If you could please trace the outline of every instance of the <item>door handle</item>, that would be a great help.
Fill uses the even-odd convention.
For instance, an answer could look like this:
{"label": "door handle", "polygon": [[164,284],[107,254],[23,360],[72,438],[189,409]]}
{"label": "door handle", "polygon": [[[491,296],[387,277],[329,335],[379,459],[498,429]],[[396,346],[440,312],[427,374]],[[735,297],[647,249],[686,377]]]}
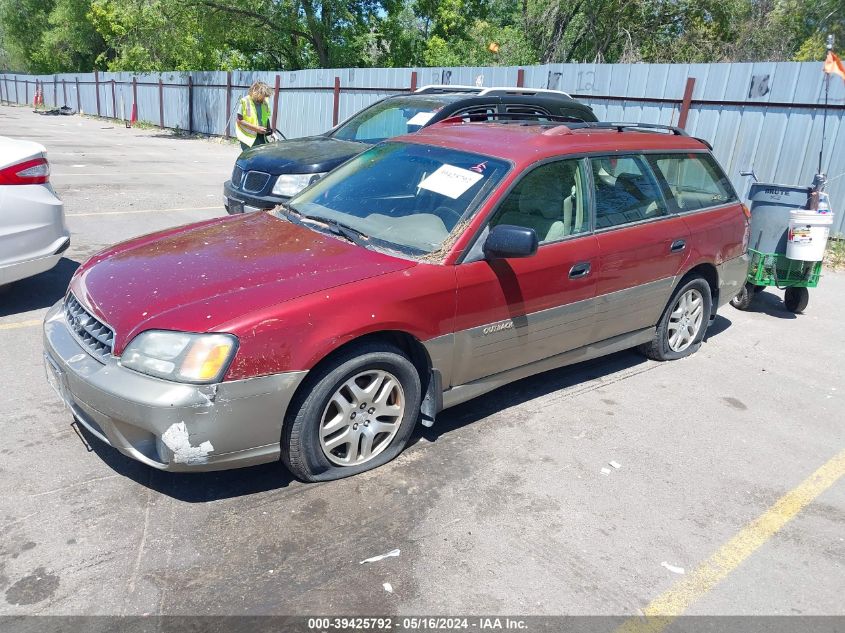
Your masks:
{"label": "door handle", "polygon": [[673,242],[670,247],[670,252],[675,253],[680,252],[684,250],[686,246],[686,242],[682,239],[678,239]]}
{"label": "door handle", "polygon": [[586,277],[590,273],[591,269],[591,262],[580,262],[572,266],[569,272],[569,279],[576,279]]}

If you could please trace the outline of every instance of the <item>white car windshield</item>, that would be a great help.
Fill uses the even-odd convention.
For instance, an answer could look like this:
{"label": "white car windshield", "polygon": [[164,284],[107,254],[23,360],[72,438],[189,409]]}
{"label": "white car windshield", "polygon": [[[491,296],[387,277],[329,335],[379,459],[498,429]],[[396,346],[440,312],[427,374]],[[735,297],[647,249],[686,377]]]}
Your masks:
{"label": "white car windshield", "polygon": [[392,142],[377,146],[359,155],[294,197],[288,204],[294,211],[304,216],[344,226],[366,237],[410,253],[424,254],[438,250],[459,222],[473,213],[509,170],[510,166],[506,161],[476,154],[421,144]]}

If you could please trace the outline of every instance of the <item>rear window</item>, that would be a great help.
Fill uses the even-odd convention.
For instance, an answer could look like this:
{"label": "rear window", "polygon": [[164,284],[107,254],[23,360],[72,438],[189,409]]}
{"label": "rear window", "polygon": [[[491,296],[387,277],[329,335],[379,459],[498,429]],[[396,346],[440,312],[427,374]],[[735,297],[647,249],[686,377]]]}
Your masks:
{"label": "rear window", "polygon": [[682,212],[692,211],[733,202],[737,200],[733,187],[712,156],[703,153],[691,154],[651,155],[649,159],[656,173],[664,179],[671,194],[668,201],[675,211]]}
{"label": "rear window", "polygon": [[332,136],[337,139],[376,144],[392,137],[416,132],[429,123],[448,101],[443,96],[422,98],[418,97],[385,99],[359,112],[333,132]]}

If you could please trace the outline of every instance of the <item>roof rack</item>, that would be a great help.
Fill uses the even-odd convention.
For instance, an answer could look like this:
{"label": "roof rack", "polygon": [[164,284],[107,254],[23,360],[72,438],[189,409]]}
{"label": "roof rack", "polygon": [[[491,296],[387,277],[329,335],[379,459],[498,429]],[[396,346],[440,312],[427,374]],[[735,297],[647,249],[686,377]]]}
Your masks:
{"label": "roof rack", "polygon": [[674,135],[683,136],[690,136],[687,132],[681,128],[674,126],[644,123],[608,122],[581,122],[566,125],[571,129],[615,129],[619,132],[623,132],[627,130],[640,131],[661,131],[670,132]]}
{"label": "roof rack", "polygon": [[475,86],[461,85],[432,84],[424,86],[413,91],[416,94],[426,94],[457,93],[470,93],[479,94],[483,89]]}
{"label": "roof rack", "polygon": [[436,85],[427,85],[415,90],[414,93],[421,94],[447,93],[451,92],[468,93],[476,94],[480,96],[530,95],[539,94],[546,94],[564,96],[571,98],[569,94],[565,92],[556,90],[534,88],[516,87],[490,87],[486,88],[482,87],[463,85],[446,85],[438,84]]}
{"label": "roof rack", "polygon": [[[585,122],[581,118],[570,116],[509,112],[500,113],[498,112],[490,113],[485,112],[477,114],[467,113],[453,115],[443,119],[437,123],[453,123],[464,122],[479,123],[492,122],[556,126],[565,125],[569,127],[577,126]],[[480,117],[476,122],[472,120],[474,116]]]}

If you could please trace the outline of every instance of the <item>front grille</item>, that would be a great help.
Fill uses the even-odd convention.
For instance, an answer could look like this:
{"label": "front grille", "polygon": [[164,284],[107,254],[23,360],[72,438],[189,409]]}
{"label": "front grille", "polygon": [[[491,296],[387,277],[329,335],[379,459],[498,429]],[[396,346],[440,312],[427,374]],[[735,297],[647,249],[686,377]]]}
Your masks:
{"label": "front grille", "polygon": [[232,175],[231,181],[234,188],[238,188],[241,186],[241,182],[243,177],[243,171],[240,166],[236,164],[233,170]]}
{"label": "front grille", "polygon": [[245,191],[254,193],[261,192],[267,184],[270,178],[270,174],[256,171],[250,171],[246,173],[243,184],[243,190]]}
{"label": "front grille", "polygon": [[70,328],[89,353],[99,361],[105,363],[112,352],[114,339],[114,334],[110,327],[98,320],[85,309],[70,292],[66,297],[64,307],[65,317]]}

